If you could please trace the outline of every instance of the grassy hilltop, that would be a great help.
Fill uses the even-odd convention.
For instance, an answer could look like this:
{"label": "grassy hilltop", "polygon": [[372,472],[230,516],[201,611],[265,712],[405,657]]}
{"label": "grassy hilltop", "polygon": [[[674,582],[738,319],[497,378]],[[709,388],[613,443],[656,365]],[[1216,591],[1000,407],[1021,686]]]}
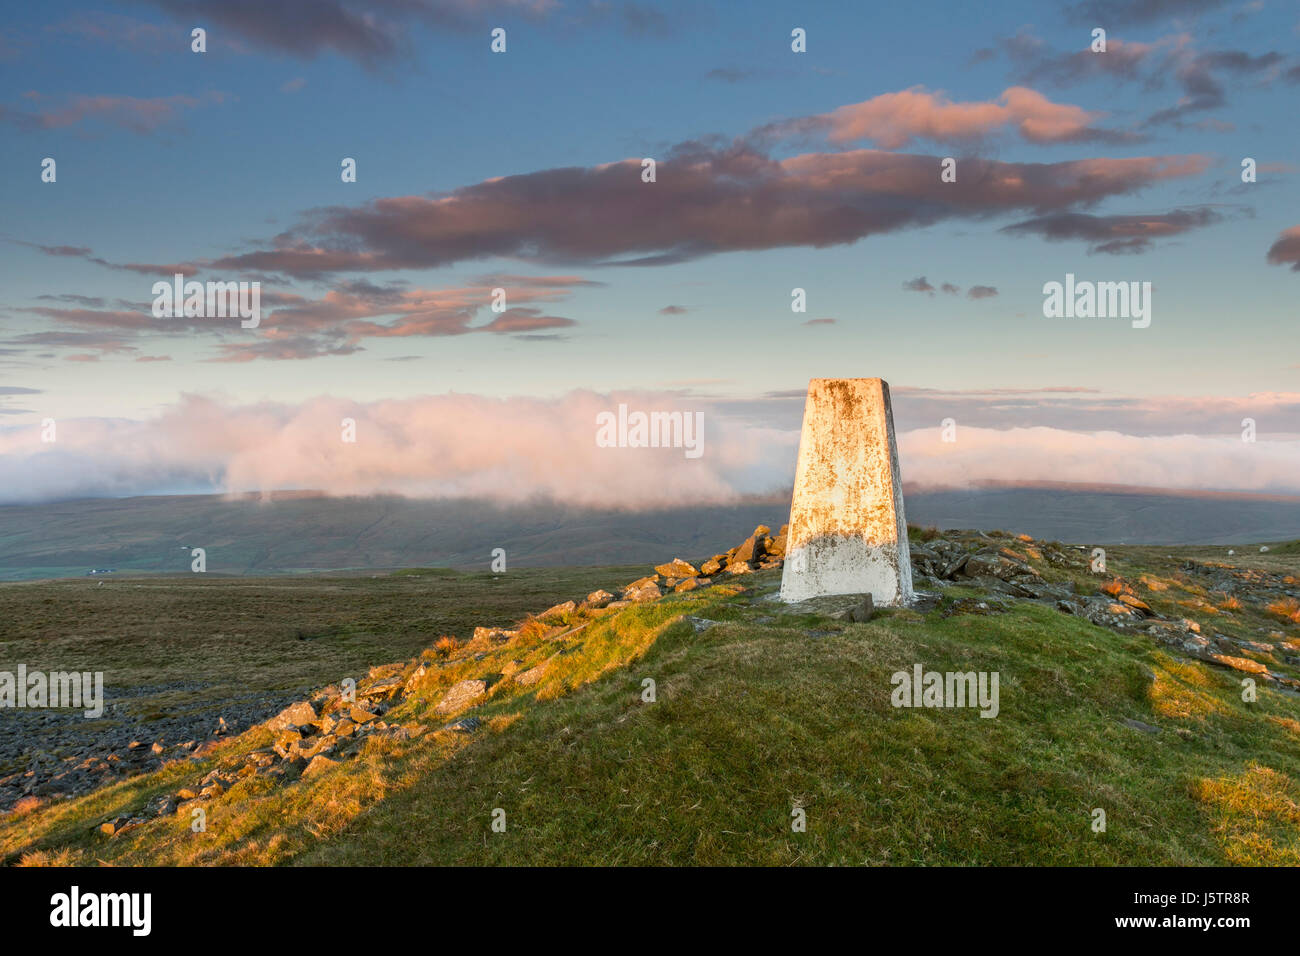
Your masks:
{"label": "grassy hilltop", "polygon": [[[916,609],[883,609],[863,624],[837,616],[852,601],[788,607],[772,601],[781,570],[713,576],[710,585],[610,609],[562,606],[539,618],[526,615],[600,587],[616,590],[648,568],[512,571],[503,578],[445,571],[267,580],[135,579],[0,585],[0,617],[10,622],[0,654],[35,667],[96,666],[121,685],[194,681],[200,689],[162,691],[139,706],[157,711],[216,708],[228,693],[261,693],[267,703],[309,700],[318,725],[301,733],[258,726],[182,751],[165,748],[155,767],[72,798],[31,797],[0,819],[0,858],[10,863],[135,864],[1300,864],[1300,547],[1295,543],[1225,558],[1226,548],[1107,548],[1107,574],[1090,574],[1085,552],[1004,535],[916,533],[918,573],[962,549],[983,567],[1010,569],[1002,586],[988,573],[918,580],[941,599]],[[927,671],[999,672],[1000,714],[984,720],[975,709],[893,708],[891,675],[920,663]],[[360,681],[361,715],[335,703],[340,678],[388,661]],[[327,736],[338,738],[315,764],[306,754]],[[1258,680],[1258,700],[1242,701],[1242,678]],[[795,808],[806,811],[807,832],[791,831]],[[482,680],[459,705],[449,690]],[[190,829],[195,807],[206,814],[206,832]],[[1106,832],[1092,831],[1097,808],[1106,811]],[[655,702],[642,700],[645,678],[655,681]],[[496,810],[504,810],[505,832],[492,829]],[[383,728],[363,735],[357,721]]]}

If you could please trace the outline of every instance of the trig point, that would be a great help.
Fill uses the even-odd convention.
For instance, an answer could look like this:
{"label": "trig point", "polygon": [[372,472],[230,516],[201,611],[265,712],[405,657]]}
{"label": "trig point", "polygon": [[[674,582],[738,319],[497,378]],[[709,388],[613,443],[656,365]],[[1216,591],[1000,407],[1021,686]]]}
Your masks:
{"label": "trig point", "polygon": [[911,568],[888,383],[879,378],[859,379],[813,379],[809,386],[800,441],[780,598],[788,603],[825,595],[871,593],[875,605],[905,605],[913,599]]}

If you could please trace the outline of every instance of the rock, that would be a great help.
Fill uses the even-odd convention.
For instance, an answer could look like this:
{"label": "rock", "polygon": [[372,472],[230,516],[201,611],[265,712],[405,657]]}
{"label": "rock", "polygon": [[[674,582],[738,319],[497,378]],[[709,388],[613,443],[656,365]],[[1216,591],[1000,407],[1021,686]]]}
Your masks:
{"label": "rock", "polygon": [[563,617],[574,613],[578,609],[574,601],[570,600],[551,607],[537,617],[542,620]]}
{"label": "rock", "polygon": [[389,699],[395,696],[402,688],[403,683],[400,675],[389,676],[364,685],[358,688],[358,696],[363,699]]}
{"label": "rock", "polygon": [[1154,613],[1150,607],[1144,602],[1133,595],[1126,593],[1122,593],[1117,597],[1120,602],[1148,616]]}
{"label": "rock", "polygon": [[681,579],[696,577],[700,573],[693,565],[680,558],[675,558],[672,562],[656,566],[655,571],[663,577]]}
{"label": "rock", "polygon": [[312,758],[302,772],[304,778],[312,776],[333,767],[338,766],[338,761],[329,758],[323,755],[319,754]]}
{"label": "rock", "polygon": [[624,598],[632,602],[640,602],[657,599],[661,597],[663,592],[657,584],[653,583],[644,583],[640,587],[630,588],[624,592]]}
{"label": "rock", "polygon": [[726,573],[734,575],[739,575],[748,574],[753,572],[753,568],[745,561],[736,560],[729,563],[725,569]]}
{"label": "rock", "polygon": [[347,737],[352,735],[355,731],[357,725],[350,719],[344,718],[335,725],[332,732],[337,737]]}
{"label": "rock", "polygon": [[912,603],[910,605],[913,609],[923,612],[927,612],[936,608],[940,604],[942,599],[940,594],[932,592],[920,591],[915,591]]}
{"label": "rock", "polygon": [[282,732],[273,743],[273,749],[280,757],[285,758],[297,751],[302,739],[301,733],[295,729],[289,729]]}
{"label": "rock", "polygon": [[1160,733],[1162,729],[1134,719],[1126,719],[1122,721],[1128,727],[1150,734],[1155,735]]}
{"label": "rock", "polygon": [[115,837],[138,827],[146,822],[145,818],[139,817],[119,816],[113,820],[102,824],[98,827],[99,831],[111,837]]}
{"label": "rock", "polygon": [[853,622],[860,623],[864,623],[870,620],[874,613],[874,608],[873,597],[869,592],[863,595],[862,600],[851,609],[848,614],[846,619]]}
{"label": "rock", "polygon": [[691,591],[701,587],[705,587],[711,584],[711,578],[691,577],[682,581],[675,586],[673,590],[679,593]]}
{"label": "rock", "polygon": [[201,790],[199,795],[200,799],[212,799],[220,796],[224,793],[226,788],[219,782],[213,782]]}
{"label": "rock", "polygon": [[615,596],[606,590],[601,589],[588,594],[584,602],[585,605],[592,608],[602,608],[606,606],[615,599]]}
{"label": "rock", "polygon": [[1261,674],[1266,674],[1269,670],[1264,664],[1247,658],[1238,657],[1215,653],[1207,654],[1207,659],[1242,672]]}
{"label": "rock", "polygon": [[364,725],[376,719],[378,715],[358,705],[355,705],[350,708],[348,716],[353,723],[357,725]]}
{"label": "rock", "polygon": [[486,694],[487,686],[486,681],[470,679],[461,681],[451,687],[447,694],[435,708],[435,712],[442,714],[451,713],[461,710]]}
{"label": "rock", "polygon": [[462,719],[449,724],[442,728],[443,731],[448,731],[466,733],[472,733],[479,729],[482,723],[479,718],[471,716]]}
{"label": "rock", "polygon": [[299,749],[300,755],[310,760],[321,754],[327,753],[333,750],[337,742],[337,737],[333,735],[323,735],[303,742]]}
{"label": "rock", "polygon": [[537,683],[544,675],[550,662],[545,661],[536,666],[520,673],[515,676],[515,682],[523,686],[531,686]]}
{"label": "rock", "polygon": [[175,798],[166,794],[161,794],[151,799],[146,806],[145,811],[147,815],[155,817],[167,815],[169,816],[175,813],[177,802]]}
{"label": "rock", "polygon": [[943,568],[939,570],[937,576],[942,579],[950,579],[956,574],[962,571],[970,558],[970,553],[963,552],[954,559],[950,560]]}
{"label": "rock", "polygon": [[618,601],[613,601],[606,605],[605,610],[615,610],[625,608],[631,606],[634,602],[630,600],[616,600]]}
{"label": "rock", "polygon": [[700,567],[700,573],[707,576],[711,576],[719,572],[725,566],[726,560],[726,555],[717,555],[706,560]]}
{"label": "rock", "polygon": [[747,564],[761,559],[765,552],[763,538],[769,533],[765,526],[761,526],[737,549],[731,563],[742,562]]}
{"label": "rock", "polygon": [[266,723],[268,730],[279,731],[291,726],[300,726],[313,723],[317,718],[317,713],[311,704],[305,701],[301,701],[292,704]]}
{"label": "rock", "polygon": [[176,796],[177,800],[182,801],[189,801],[197,799],[199,795],[196,791],[190,788],[182,788],[177,791]]}

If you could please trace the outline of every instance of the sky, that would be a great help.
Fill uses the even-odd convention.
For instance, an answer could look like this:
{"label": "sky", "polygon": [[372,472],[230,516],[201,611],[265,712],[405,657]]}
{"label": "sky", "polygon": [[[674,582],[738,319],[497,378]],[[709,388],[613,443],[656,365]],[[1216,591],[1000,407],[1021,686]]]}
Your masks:
{"label": "sky", "polygon": [[[789,487],[806,382],[813,377],[883,377],[891,383],[904,480],[944,486],[991,478],[1300,493],[1300,126],[1300,4],[1278,0],[1068,0],[1064,3],[656,3],[609,0],[142,0],[113,4],[50,1],[11,10],[0,30],[0,503],[75,496],[318,488],[338,493],[545,495],[592,504],[720,500]],[[594,416],[618,406],[705,414],[706,453],[596,446]],[[155,317],[153,285],[179,272],[196,281],[259,281],[262,313],[256,329],[222,317]],[[1149,287],[1149,324],[1126,317],[1047,317],[1044,286],[1067,277]],[[341,418],[356,420],[356,442],[340,440]]]}

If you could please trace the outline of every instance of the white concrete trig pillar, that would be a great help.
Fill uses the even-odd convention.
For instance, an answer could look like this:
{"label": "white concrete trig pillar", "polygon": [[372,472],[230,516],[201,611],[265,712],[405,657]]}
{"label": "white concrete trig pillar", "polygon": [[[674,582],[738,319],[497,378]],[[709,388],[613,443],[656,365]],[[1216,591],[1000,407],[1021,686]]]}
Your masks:
{"label": "white concrete trig pillar", "polygon": [[871,593],[876,606],[906,605],[913,597],[910,558],[888,383],[879,378],[855,379],[813,379],[809,384],[799,449],[780,597],[790,603],[824,595]]}

